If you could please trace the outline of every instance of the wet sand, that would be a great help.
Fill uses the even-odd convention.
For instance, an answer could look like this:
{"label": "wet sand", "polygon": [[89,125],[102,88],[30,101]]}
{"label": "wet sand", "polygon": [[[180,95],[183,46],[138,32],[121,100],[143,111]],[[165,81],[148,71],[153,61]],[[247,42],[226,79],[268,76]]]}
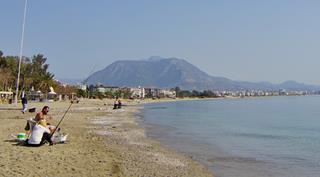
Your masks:
{"label": "wet sand", "polygon": [[[197,162],[188,157],[168,149],[163,146],[158,142],[147,138],[143,129],[138,126],[134,117],[140,107],[137,102],[122,101],[126,106],[118,110],[112,110],[112,104],[113,100],[82,100],[77,104],[73,104],[71,109],[67,114],[65,119],[61,125],[62,132],[69,134],[66,144],[57,144],[53,146],[44,145],[40,147],[27,147],[18,145],[12,140],[11,135],[24,131],[24,127],[27,119],[33,117],[36,113],[29,113],[23,114],[18,110],[0,110],[0,176],[111,176],[117,176],[121,177],[134,176],[195,176],[199,177],[206,176],[212,176],[211,172]],[[69,105],[69,102],[49,102],[45,103],[30,103],[28,107],[36,107],[38,112],[45,105],[50,105],[50,114],[53,118],[52,124],[57,124]]]}

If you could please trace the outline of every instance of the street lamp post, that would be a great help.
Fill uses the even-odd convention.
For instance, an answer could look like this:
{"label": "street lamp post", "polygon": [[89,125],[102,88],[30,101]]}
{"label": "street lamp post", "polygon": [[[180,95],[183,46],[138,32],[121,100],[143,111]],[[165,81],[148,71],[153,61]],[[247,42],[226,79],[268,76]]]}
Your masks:
{"label": "street lamp post", "polygon": [[25,0],[24,14],[23,19],[22,29],[22,33],[21,37],[22,35],[20,46],[19,64],[18,68],[18,72],[16,85],[15,100],[15,106],[17,106],[18,99],[19,85],[20,73],[22,58],[23,47],[24,39],[25,23],[27,7],[27,4],[28,0]]}

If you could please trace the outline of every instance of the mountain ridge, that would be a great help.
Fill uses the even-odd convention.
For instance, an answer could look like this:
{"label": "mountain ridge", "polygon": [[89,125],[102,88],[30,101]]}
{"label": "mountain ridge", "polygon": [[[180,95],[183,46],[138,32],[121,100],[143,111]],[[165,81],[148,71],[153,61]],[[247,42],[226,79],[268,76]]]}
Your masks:
{"label": "mountain ridge", "polygon": [[269,82],[258,82],[236,81],[223,77],[211,76],[190,63],[186,60],[172,57],[173,58],[163,58],[156,56],[154,56],[144,60],[118,60],[107,66],[103,69],[92,74],[86,80],[88,84],[95,84],[99,83],[104,85],[126,87],[135,87],[139,86],[148,87],[169,88],[178,87],[189,90],[248,90],[252,89],[257,90],[274,90],[283,89],[300,91],[301,90],[320,90],[320,86],[304,84],[305,83],[299,83],[295,81],[288,81],[278,84],[273,84]]}

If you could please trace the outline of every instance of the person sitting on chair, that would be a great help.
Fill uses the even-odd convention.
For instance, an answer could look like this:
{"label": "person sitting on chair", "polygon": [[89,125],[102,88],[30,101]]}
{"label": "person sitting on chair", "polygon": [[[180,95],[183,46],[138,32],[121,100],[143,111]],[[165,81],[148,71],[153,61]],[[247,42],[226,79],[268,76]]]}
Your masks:
{"label": "person sitting on chair", "polygon": [[51,139],[51,134],[50,136],[51,131],[47,128],[47,124],[45,120],[42,120],[38,122],[33,128],[29,139],[26,140],[26,143],[27,145],[37,147],[42,145],[46,143],[47,142],[49,142],[49,145],[53,145],[53,143]]}

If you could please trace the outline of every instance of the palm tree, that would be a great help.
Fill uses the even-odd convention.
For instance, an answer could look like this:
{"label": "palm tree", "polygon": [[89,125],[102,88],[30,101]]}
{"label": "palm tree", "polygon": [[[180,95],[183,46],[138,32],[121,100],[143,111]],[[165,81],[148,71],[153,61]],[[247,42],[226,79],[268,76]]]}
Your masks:
{"label": "palm tree", "polygon": [[39,86],[39,90],[40,90],[44,92],[48,92],[48,91],[51,86],[55,86],[56,84],[53,78],[54,76],[54,75],[50,73],[47,73],[43,75],[40,80]]}

